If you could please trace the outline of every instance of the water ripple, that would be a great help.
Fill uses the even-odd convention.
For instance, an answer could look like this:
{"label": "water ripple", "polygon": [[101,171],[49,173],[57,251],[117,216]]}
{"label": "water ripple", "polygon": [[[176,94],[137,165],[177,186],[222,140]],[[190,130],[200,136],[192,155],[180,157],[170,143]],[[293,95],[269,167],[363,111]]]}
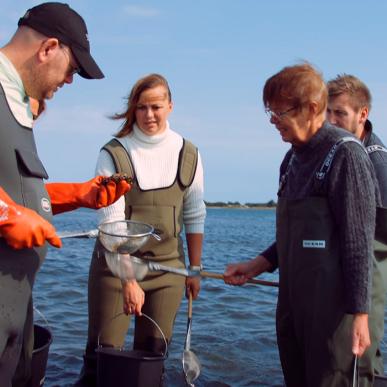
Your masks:
{"label": "water ripple", "polygon": [[[201,292],[198,300],[194,302],[193,311],[191,347],[202,363],[201,374],[195,385],[201,387],[283,386],[283,380],[277,350],[274,324],[277,289],[252,285],[237,287],[226,286],[221,280],[203,279]],[[70,386],[75,382],[82,364],[82,359],[87,333],[87,278],[94,240],[74,239],[65,239],[61,250],[50,249],[48,256],[38,276],[34,291],[35,304],[48,321],[53,333],[54,340],[50,348],[46,382],[46,386]],[[206,270],[222,273],[227,263],[248,259],[255,256],[274,240],[274,211],[209,209],[205,232],[203,260]],[[184,298],[176,320],[174,335],[166,362],[166,387],[185,386],[182,371],[182,356],[186,331],[187,313],[187,302]],[[57,230],[78,231],[96,228],[96,215],[92,210],[79,210],[54,217]],[[261,276],[267,280],[277,280],[277,273]],[[128,335],[127,343],[132,340]]]}

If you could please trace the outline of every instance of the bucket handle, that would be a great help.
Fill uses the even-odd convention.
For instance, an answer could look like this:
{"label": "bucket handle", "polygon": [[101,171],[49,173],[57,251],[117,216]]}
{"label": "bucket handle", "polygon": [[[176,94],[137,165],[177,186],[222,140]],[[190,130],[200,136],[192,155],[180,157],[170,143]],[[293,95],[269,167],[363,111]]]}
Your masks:
{"label": "bucket handle", "polygon": [[50,331],[50,326],[47,320],[42,312],[35,306],[33,306],[33,311],[37,313],[39,316],[44,322],[49,329]]}
{"label": "bucket handle", "polygon": [[[144,317],[151,321],[156,327],[159,331],[163,339],[165,346],[165,350],[162,356],[166,356],[168,349],[168,344],[165,336],[162,330],[155,320],[154,321],[151,317],[144,313],[142,313],[141,316],[136,316],[139,317]],[[126,315],[125,313],[121,312],[110,319],[106,325],[107,326],[102,327],[98,335],[97,342],[97,347],[100,348],[103,346],[100,343],[100,337],[102,332],[113,320],[122,315]]]}

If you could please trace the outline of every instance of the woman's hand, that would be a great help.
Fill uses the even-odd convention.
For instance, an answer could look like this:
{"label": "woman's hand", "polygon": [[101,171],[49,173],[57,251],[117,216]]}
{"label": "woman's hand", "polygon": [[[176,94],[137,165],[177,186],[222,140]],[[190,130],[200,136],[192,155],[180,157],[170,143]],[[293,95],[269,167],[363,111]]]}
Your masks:
{"label": "woman's hand", "polygon": [[145,294],[141,287],[138,284],[136,280],[131,280],[127,281],[122,281],[123,306],[123,312],[128,315],[129,314],[133,314],[141,316],[141,310],[145,300]]}
{"label": "woman's hand", "polygon": [[186,280],[186,297],[189,298],[189,294],[192,293],[192,297],[193,299],[197,299],[201,286],[201,280],[200,276],[196,276],[194,277],[187,277]]}
{"label": "woman's hand", "polygon": [[270,262],[264,257],[260,255],[255,258],[248,261],[234,264],[229,264],[226,269],[223,275],[225,283],[232,285],[242,285],[246,283],[250,279],[260,274],[265,271],[270,270],[271,266]]}
{"label": "woman's hand", "polygon": [[369,336],[368,318],[368,314],[360,313],[354,316],[352,327],[352,351],[354,355],[361,357],[369,346],[371,345],[370,334]]}

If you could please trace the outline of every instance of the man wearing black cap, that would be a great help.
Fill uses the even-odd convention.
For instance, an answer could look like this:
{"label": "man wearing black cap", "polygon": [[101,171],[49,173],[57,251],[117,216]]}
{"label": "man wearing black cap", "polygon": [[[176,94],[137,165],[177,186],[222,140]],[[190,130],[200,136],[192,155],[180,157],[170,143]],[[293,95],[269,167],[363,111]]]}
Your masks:
{"label": "man wearing black cap", "polygon": [[100,79],[105,77],[90,54],[90,46],[88,36],[87,28],[83,18],[66,4],[50,2],[52,3],[44,3],[29,10],[26,13],[18,22],[18,27],[26,26],[38,32],[46,37],[55,38],[57,42],[53,45],[67,46],[79,67],[78,71],[79,75],[87,79]]}
{"label": "man wearing black cap", "polygon": [[[55,92],[65,84],[71,84],[76,73],[87,79],[103,79],[103,74],[91,56],[86,26],[83,18],[66,4],[50,2],[31,8],[19,21],[17,31],[8,43],[0,49],[0,171],[0,270],[0,387],[28,386],[33,341],[32,290],[35,276],[46,254],[47,242],[56,247],[61,247],[61,242],[51,224],[51,215],[81,207],[98,208],[111,204],[131,187],[124,181],[117,182],[110,180],[107,184],[101,175],[85,183],[59,183],[43,184],[48,175],[38,156],[32,129],[33,119],[29,98],[41,101],[52,98]],[[14,373],[20,359],[18,371]]]}

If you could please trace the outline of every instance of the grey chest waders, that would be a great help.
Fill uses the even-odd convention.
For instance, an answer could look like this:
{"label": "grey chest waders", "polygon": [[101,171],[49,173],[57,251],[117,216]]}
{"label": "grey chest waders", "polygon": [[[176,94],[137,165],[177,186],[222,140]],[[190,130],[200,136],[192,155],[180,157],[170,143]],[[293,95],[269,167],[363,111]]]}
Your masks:
{"label": "grey chest waders", "polygon": [[[33,342],[32,303],[32,289],[36,274],[46,254],[46,246],[39,248],[14,250],[6,243],[4,239],[0,238],[0,303],[2,307],[0,313],[0,386],[8,386],[19,359],[22,343],[24,346],[22,358],[26,364],[20,368],[22,373],[29,374],[29,361],[31,357]],[[2,86],[0,86],[0,170],[0,185],[11,197],[16,203],[34,210],[50,222],[52,217],[50,201],[44,186],[43,179],[48,177],[46,172],[38,156],[32,129],[21,125],[16,120],[11,111],[5,96]]]}
{"label": "grey chest waders", "polygon": [[[376,353],[373,363],[376,374],[384,375],[384,368],[382,354],[380,348],[380,343],[384,335],[384,310],[387,287],[387,208],[377,207],[376,212],[376,221],[374,247],[374,258],[375,256],[372,294],[374,315],[376,317],[370,319],[370,328],[374,331],[375,339],[370,349]],[[367,152],[370,156],[372,162],[375,163],[375,158],[381,151],[383,154],[387,153],[387,149],[383,146],[375,144],[366,147]]]}

